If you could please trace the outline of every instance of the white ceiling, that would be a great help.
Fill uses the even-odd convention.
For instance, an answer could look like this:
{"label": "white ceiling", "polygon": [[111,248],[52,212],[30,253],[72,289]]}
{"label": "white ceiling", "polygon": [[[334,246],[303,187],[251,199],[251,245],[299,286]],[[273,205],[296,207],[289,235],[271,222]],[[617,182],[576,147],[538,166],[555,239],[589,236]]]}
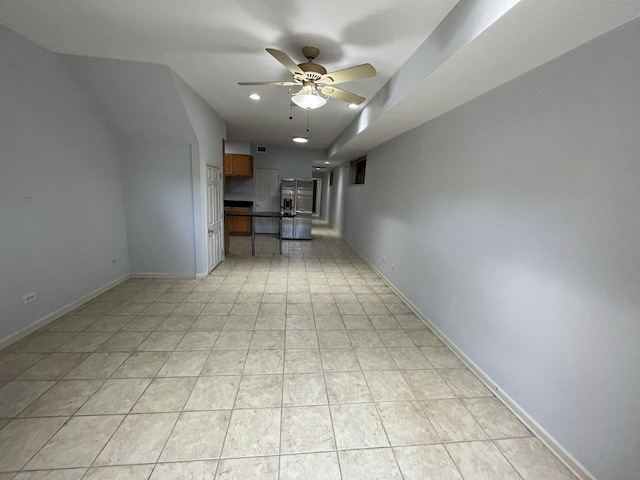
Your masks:
{"label": "white ceiling", "polygon": [[[169,64],[228,124],[228,139],[268,145],[291,145],[291,136],[305,133],[309,138],[308,148],[330,149],[332,163],[344,161],[457,106],[577,46],[640,15],[640,3],[636,0],[584,0],[569,2],[554,0],[521,0],[501,18],[461,48],[419,82],[407,86],[395,103],[376,109],[368,103],[378,101],[412,65],[405,64],[447,15],[452,15],[466,4],[477,4],[478,8],[492,9],[499,2],[514,4],[514,0],[462,0],[455,10],[458,0],[326,0],[318,4],[297,0],[27,0],[1,0],[0,23],[54,52]],[[290,74],[263,49],[271,47],[285,51],[297,62],[304,61],[299,49],[306,44],[317,45],[321,51],[316,61],[332,71],[367,62],[376,66],[377,77],[344,84],[343,88],[368,97],[360,110],[349,110],[344,103],[331,98],[326,106],[310,113],[310,132],[306,134],[306,112],[294,107],[291,121],[287,87],[241,87],[237,81],[290,80]],[[258,102],[250,101],[247,94],[257,91],[263,98]]]}

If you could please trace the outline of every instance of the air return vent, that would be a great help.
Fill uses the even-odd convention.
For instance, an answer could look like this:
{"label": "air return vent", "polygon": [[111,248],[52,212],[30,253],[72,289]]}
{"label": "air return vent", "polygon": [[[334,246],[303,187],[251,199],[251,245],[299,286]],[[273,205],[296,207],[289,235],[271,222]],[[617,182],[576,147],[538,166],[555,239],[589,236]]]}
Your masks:
{"label": "air return vent", "polygon": [[260,153],[266,153],[267,151],[267,147],[265,146],[257,146],[256,149],[257,152]]}

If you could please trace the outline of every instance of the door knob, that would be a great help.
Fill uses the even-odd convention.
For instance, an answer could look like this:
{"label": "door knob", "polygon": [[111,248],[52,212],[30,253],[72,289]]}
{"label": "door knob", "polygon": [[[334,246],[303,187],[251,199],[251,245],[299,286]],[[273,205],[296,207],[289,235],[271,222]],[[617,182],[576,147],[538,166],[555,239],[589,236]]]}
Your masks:
{"label": "door knob", "polygon": [[215,232],[211,229],[209,229],[208,232],[209,233],[211,234]]}

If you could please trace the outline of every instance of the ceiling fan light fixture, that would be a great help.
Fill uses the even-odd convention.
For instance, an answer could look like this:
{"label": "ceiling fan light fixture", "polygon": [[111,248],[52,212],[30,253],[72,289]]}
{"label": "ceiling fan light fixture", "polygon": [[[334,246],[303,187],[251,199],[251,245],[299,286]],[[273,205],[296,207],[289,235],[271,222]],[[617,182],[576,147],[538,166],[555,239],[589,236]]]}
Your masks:
{"label": "ceiling fan light fixture", "polygon": [[321,95],[316,89],[303,88],[303,89],[296,93],[293,93],[291,99],[295,104],[302,108],[307,109],[315,109],[326,105],[327,99]]}
{"label": "ceiling fan light fixture", "polygon": [[260,95],[256,93],[253,93],[249,95],[249,98],[256,101],[261,99]]}
{"label": "ceiling fan light fixture", "polygon": [[293,142],[300,143],[306,143],[308,142],[308,138],[306,137],[299,136],[295,136],[292,138]]}
{"label": "ceiling fan light fixture", "polygon": [[359,105],[354,103],[349,103],[348,106],[348,108],[352,109],[356,109],[359,108]]}

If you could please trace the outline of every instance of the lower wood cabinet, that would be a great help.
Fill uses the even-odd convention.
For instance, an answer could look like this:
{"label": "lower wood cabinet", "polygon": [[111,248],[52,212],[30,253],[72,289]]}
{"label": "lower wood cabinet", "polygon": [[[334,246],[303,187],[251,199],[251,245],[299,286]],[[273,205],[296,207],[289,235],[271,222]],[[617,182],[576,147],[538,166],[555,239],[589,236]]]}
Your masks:
{"label": "lower wood cabinet", "polygon": [[[225,217],[225,226],[228,230],[230,236],[249,236],[252,232],[252,228],[251,217],[234,217]],[[225,211],[235,211],[252,212],[252,207],[225,207]]]}

